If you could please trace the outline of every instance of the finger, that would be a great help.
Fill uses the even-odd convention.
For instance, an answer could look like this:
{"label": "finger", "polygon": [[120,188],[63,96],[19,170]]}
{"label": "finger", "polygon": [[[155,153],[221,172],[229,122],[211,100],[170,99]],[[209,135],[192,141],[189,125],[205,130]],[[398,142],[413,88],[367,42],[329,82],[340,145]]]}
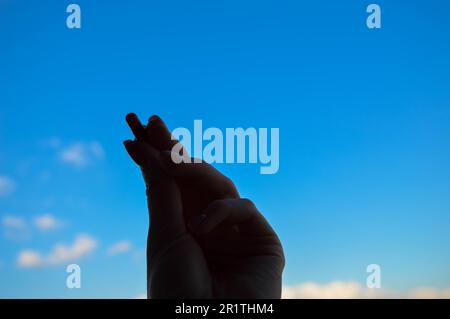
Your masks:
{"label": "finger", "polygon": [[175,144],[179,142],[173,138],[165,123],[163,122],[161,118],[156,115],[152,115],[149,119],[146,128],[146,133],[147,141],[158,150],[163,151],[171,150]]}
{"label": "finger", "polygon": [[142,155],[137,150],[134,141],[130,140],[125,140],[123,143],[127,152],[132,159],[137,165],[142,166],[143,164],[144,159]]}
{"label": "finger", "polygon": [[209,189],[215,193],[221,195],[221,198],[238,198],[239,194],[233,182],[227,177],[222,174],[211,165],[203,161],[199,162],[197,159],[193,159],[186,160],[186,156],[181,157],[175,152],[165,151],[161,153],[162,163],[163,167],[168,174],[172,176],[190,179],[195,179],[196,183]]}
{"label": "finger", "polygon": [[148,204],[150,216],[150,227],[149,238],[151,255],[156,254],[166,244],[174,240],[186,232],[182,210],[181,195],[173,177],[166,174],[162,168],[160,163],[159,152],[147,143],[139,141],[127,141],[124,143],[128,152],[132,158],[141,168],[148,187],[152,191],[147,193]]}
{"label": "finger", "polygon": [[148,179],[147,174],[144,173],[143,166],[144,159],[140,152],[139,153],[135,145],[134,141],[130,140],[127,140],[123,142],[127,152],[134,162],[138,165],[141,170],[142,175],[146,186],[147,192],[149,192],[149,188],[150,182]]}
{"label": "finger", "polygon": [[[133,133],[138,140],[149,142],[152,146],[161,151],[167,150],[171,150],[175,145],[179,143],[172,135],[165,124],[159,116],[153,115],[149,118],[147,126],[143,126],[137,116],[133,113],[129,113],[126,118],[129,125]],[[182,149],[180,153],[187,155],[186,149],[180,144]]]}
{"label": "finger", "polygon": [[142,146],[143,142],[137,141],[127,140],[123,142],[128,153],[133,160],[141,169],[147,188],[148,189],[150,188],[151,180],[161,173],[161,165],[157,162],[159,162],[159,154],[154,148]]}
{"label": "finger", "polygon": [[237,198],[239,199],[227,199],[217,200],[211,203],[205,210],[201,216],[201,222],[196,221],[196,225],[194,232],[201,234],[207,234],[220,227],[229,226],[229,227],[238,226],[239,230],[246,234],[257,235],[276,235],[267,221],[256,208],[254,204],[250,200]]}
{"label": "finger", "polygon": [[126,120],[136,139],[143,141],[145,141],[146,137],[146,132],[144,127],[141,123],[139,119],[136,114],[132,113],[128,113],[126,117]]}

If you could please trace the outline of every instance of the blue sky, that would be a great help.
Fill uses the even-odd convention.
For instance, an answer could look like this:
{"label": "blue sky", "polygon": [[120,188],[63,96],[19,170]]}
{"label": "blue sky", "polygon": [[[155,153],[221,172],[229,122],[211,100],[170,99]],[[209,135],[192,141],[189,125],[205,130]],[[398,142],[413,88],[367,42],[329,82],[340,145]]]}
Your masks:
{"label": "blue sky", "polygon": [[[293,287],[309,281],[321,286],[336,281],[365,284],[367,264],[375,263],[381,265],[383,289],[405,292],[423,286],[439,290],[450,287],[450,4],[446,1],[377,1],[382,9],[382,29],[370,31],[366,26],[366,1],[76,1],[82,12],[82,30],[70,30],[65,26],[67,1],[0,0],[0,297],[133,297],[145,292],[145,253],[147,217],[143,185],[138,171],[123,149],[122,140],[131,137],[123,117],[132,110],[143,118],[158,113],[170,127],[192,127],[194,119],[202,119],[204,127],[276,127],[280,129],[280,171],[274,175],[259,175],[259,165],[217,165],[236,183],[242,195],[252,199],[277,230],[284,245],[287,261],[283,284]],[[82,289],[66,289],[65,260],[51,262],[61,243],[82,267]],[[47,261],[39,267],[22,267],[18,261],[21,252],[33,250]]]}

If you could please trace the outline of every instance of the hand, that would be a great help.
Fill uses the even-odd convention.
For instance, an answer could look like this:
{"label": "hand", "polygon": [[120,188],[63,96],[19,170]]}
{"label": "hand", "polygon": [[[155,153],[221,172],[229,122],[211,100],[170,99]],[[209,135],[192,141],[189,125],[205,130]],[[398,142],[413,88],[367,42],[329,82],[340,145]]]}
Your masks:
{"label": "hand", "polygon": [[130,155],[141,168],[148,188],[148,197],[150,216],[150,227],[148,239],[148,295],[156,298],[173,297],[197,298],[202,297],[229,298],[279,298],[281,294],[281,276],[284,265],[284,256],[280,241],[268,223],[249,200],[241,199],[233,183],[207,163],[187,163],[175,164],[172,160],[170,150],[175,143],[163,122],[157,117],[152,117],[146,127],[142,126],[135,115],[129,114],[127,120],[137,140],[124,142]]}

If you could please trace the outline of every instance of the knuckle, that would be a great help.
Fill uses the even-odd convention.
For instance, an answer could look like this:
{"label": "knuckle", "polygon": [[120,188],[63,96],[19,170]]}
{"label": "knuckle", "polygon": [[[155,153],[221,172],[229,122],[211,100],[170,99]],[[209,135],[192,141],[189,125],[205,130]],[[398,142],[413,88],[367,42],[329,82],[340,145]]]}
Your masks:
{"label": "knuckle", "polygon": [[241,201],[242,201],[244,206],[248,209],[249,209],[253,211],[257,211],[256,205],[249,199],[247,198],[242,198]]}
{"label": "knuckle", "polygon": [[231,179],[225,176],[223,178],[223,193],[227,195],[231,195],[233,196],[237,194],[237,190],[235,186],[235,185]]}

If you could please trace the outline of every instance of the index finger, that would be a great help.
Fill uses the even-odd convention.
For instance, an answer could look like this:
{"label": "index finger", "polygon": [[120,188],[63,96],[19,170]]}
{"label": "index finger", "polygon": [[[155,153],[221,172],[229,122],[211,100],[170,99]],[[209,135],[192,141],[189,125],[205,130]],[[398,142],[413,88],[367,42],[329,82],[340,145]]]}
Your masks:
{"label": "index finger", "polygon": [[146,141],[146,131],[136,114],[132,113],[130,113],[126,115],[126,120],[129,126],[137,140],[144,141]]}

